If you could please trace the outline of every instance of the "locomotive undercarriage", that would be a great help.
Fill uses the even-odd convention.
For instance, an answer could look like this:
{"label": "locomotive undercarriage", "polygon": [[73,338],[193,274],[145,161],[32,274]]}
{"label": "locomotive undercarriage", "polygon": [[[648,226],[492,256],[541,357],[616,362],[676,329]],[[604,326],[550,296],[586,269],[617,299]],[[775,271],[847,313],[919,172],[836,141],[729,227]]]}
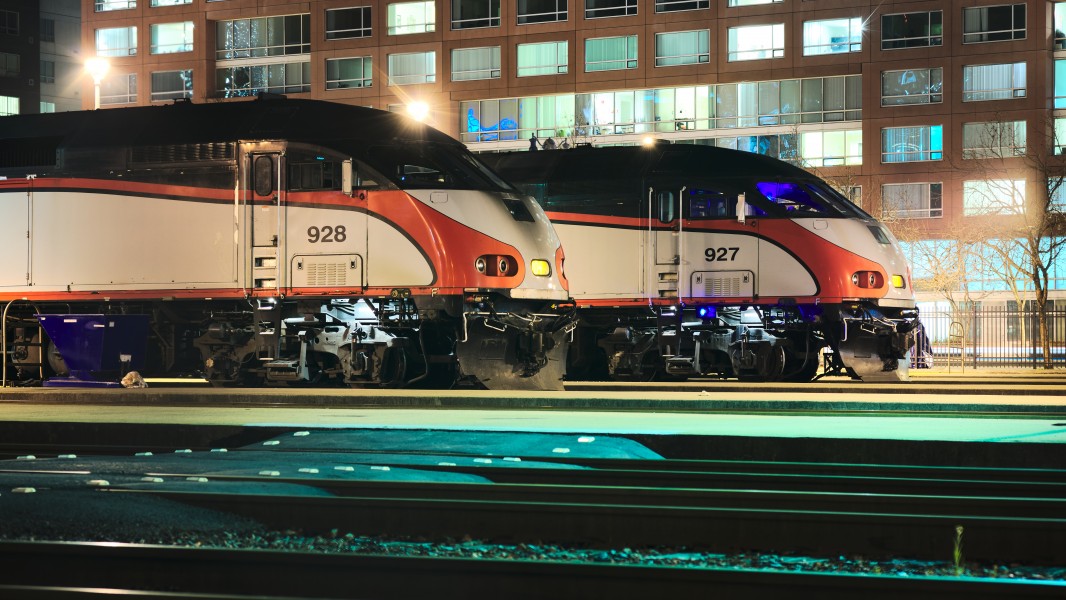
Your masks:
{"label": "locomotive undercarriage", "polygon": [[[393,297],[373,300],[281,301],[211,303],[177,302],[49,307],[55,312],[148,314],[150,325],[143,376],[201,376],[215,386],[338,386],[382,388],[471,386],[498,389],[561,389],[566,348],[573,318],[546,304],[544,313],[529,312],[526,304],[488,295],[465,302],[461,298],[430,298],[420,307],[400,289]],[[62,360],[37,326],[34,314],[8,315],[8,380],[30,382],[65,374]]]}
{"label": "locomotive undercarriage", "polygon": [[794,306],[748,306],[704,308],[702,317],[698,309],[661,309],[652,317],[647,312],[614,317],[614,321],[584,317],[571,351],[569,378],[630,380],[681,379],[697,376],[734,377],[744,381],[775,381],[804,382],[813,380],[824,363],[824,374],[841,374],[866,381],[903,381],[907,379],[907,356],[912,342],[909,333],[918,321],[915,310],[884,309],[862,304],[853,306],[820,306],[814,311]]}

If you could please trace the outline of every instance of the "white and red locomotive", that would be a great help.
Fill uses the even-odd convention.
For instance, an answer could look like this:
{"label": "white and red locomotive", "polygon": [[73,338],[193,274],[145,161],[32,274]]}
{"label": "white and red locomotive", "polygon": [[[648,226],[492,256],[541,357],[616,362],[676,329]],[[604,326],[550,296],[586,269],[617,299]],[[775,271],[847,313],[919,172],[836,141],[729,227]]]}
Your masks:
{"label": "white and red locomotive", "polygon": [[829,368],[867,380],[906,380],[910,335],[918,320],[908,264],[891,232],[814,175],[779,160],[760,155],[705,146],[658,144],[650,147],[611,147],[480,155],[500,175],[539,201],[553,222],[566,250],[566,275],[581,318],[568,362],[569,379],[708,375],[735,376],[748,380],[808,381],[816,375],[826,348],[832,349]]}
{"label": "white and red locomotive", "polygon": [[241,102],[176,105],[0,117],[0,303],[4,304],[7,359],[16,379],[37,377],[39,362],[62,374],[64,367],[35,325],[38,314],[148,314],[149,332],[144,370],[148,375],[198,372],[216,384],[333,383],[357,386],[452,385],[463,380],[497,388],[558,388],[563,377],[566,331],[573,318],[562,273],[562,248],[541,207],[490,172],[457,141],[401,115],[325,102],[272,98]]}

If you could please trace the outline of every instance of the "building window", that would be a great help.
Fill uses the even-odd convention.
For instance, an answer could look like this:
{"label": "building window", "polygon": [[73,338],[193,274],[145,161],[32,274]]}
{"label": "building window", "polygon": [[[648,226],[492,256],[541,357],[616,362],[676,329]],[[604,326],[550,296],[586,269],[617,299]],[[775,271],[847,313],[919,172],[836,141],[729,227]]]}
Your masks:
{"label": "building window", "polygon": [[965,216],[986,215],[1007,215],[1014,214],[1019,215],[1024,213],[1026,180],[1022,179],[1017,180],[1005,179],[963,181],[963,207]]}
{"label": "building window", "polygon": [[1004,158],[1024,156],[1026,151],[1026,121],[993,121],[991,122],[972,122],[963,124],[963,159]]}
{"label": "building window", "polygon": [[855,52],[861,51],[862,25],[862,18],[847,18],[803,22],[804,56]]}
{"label": "building window", "polygon": [[451,81],[479,80],[484,79],[499,79],[501,75],[501,50],[499,46],[491,47],[456,49],[452,50],[451,59]]}
{"label": "building window", "polygon": [[55,102],[40,101],[39,112],[42,114],[55,113]]}
{"label": "building window", "polygon": [[[1054,108],[1066,108],[1066,59],[1058,59],[1054,61],[1055,65],[1054,70]],[[1066,144],[1066,139],[1063,143]]]}
{"label": "building window", "polygon": [[56,65],[55,61],[42,60],[40,66],[41,73],[40,74],[40,82],[43,84],[55,84],[55,69]]}
{"label": "building window", "polygon": [[285,16],[242,19],[218,22],[216,28],[216,60],[226,60],[310,53],[310,14],[299,14]]}
{"label": "building window", "polygon": [[920,12],[883,15],[881,21],[881,50],[934,46],[941,46],[943,42],[943,20],[942,11],[931,11],[929,12]]}
{"label": "building window", "polygon": [[136,7],[136,0],[95,0],[95,12],[104,12],[108,11],[132,9]]}
{"label": "building window", "polygon": [[150,95],[151,101],[173,100],[192,97],[192,70],[179,70],[177,71],[155,72],[151,73],[151,88]]}
{"label": "building window", "polygon": [[0,77],[15,77],[19,75],[21,71],[20,66],[20,55],[12,53],[0,52]]}
{"label": "building window", "polygon": [[727,6],[732,7],[736,7],[768,4],[784,2],[782,0],[728,0]]}
{"label": "building window", "polygon": [[709,63],[709,30],[695,30],[690,31],[659,33],[655,37],[655,66],[659,67],[706,63]]}
{"label": "building window", "polygon": [[839,130],[837,131],[825,131],[803,132],[799,134],[799,157],[803,166],[815,168],[848,165],[862,165],[862,130]]}
{"label": "building window", "polygon": [[435,4],[433,0],[425,1],[394,3],[388,5],[387,14],[387,35],[400,35],[426,33],[435,31]]}
{"label": "building window", "polygon": [[553,75],[567,73],[568,63],[568,41],[524,44],[517,44],[517,76],[521,77],[528,76]]}
{"label": "building window", "polygon": [[436,66],[435,51],[426,52],[395,54],[388,55],[388,71],[389,85],[403,85],[429,83],[435,82]]}
{"label": "building window", "polygon": [[366,88],[372,86],[372,57],[357,57],[326,60],[326,89]]}
{"label": "building window", "polygon": [[1054,11],[1054,23],[1053,46],[1054,50],[1066,50],[1066,3],[1062,2],[1053,3]]}
{"label": "building window", "polygon": [[452,13],[451,28],[454,30],[493,27],[500,27],[501,23],[500,14],[500,0],[452,0]]}
{"label": "building window", "polygon": [[193,22],[187,22],[154,24],[150,25],[150,54],[161,54],[193,51],[194,27]]}
{"label": "building window", "polygon": [[55,42],[55,19],[42,18],[40,21],[40,38],[42,42]]}
{"label": "building window", "polygon": [[637,68],[638,41],[636,35],[626,36],[585,39],[585,72],[632,69]]}
{"label": "building window", "polygon": [[325,10],[326,24],[326,39],[330,40],[369,37],[372,33],[371,6]]}
{"label": "building window", "polygon": [[942,125],[928,126],[882,128],[882,163],[888,163],[943,160]]}
{"label": "building window", "polygon": [[118,74],[111,76],[105,77],[101,84],[101,105],[125,104],[136,103],[137,99],[137,81],[135,72],[128,74]]}
{"label": "building window", "polygon": [[19,114],[19,98],[17,97],[6,96],[0,95],[0,116],[7,116]]}
{"label": "building window", "polygon": [[520,25],[562,21],[567,21],[567,0],[517,0],[517,23]]}
{"label": "building window", "polygon": [[[20,16],[18,12],[7,10],[0,10],[0,34],[10,35],[15,36],[19,35],[20,29]],[[42,21],[42,31],[43,29],[43,19]],[[42,33],[42,42],[43,41],[43,31]]]}
{"label": "building window", "polygon": [[288,93],[310,92],[310,61],[303,61],[221,67],[216,69],[216,91],[222,97],[228,98],[232,97],[255,96],[262,92],[283,94]]}
{"label": "building window", "polygon": [[656,0],[655,5],[655,13],[686,11],[705,9],[709,9],[709,0]]}
{"label": "building window", "polygon": [[135,55],[137,51],[137,26],[96,29],[96,55],[114,57]]}
{"label": "building window", "polygon": [[1026,4],[988,6],[963,9],[963,43],[976,43],[1025,39],[1026,35],[1025,12]]}
{"label": "building window", "polygon": [[637,0],[585,0],[585,18],[589,19],[607,17],[619,17],[637,15]]}
{"label": "building window", "polygon": [[1026,96],[1026,62],[1005,64],[973,65],[963,66],[963,102],[1021,98]]}
{"label": "building window", "polygon": [[894,106],[899,105],[941,103],[943,99],[943,68],[937,68],[899,70],[882,72],[881,99],[881,106]]}
{"label": "building window", "polygon": [[935,183],[916,183],[888,184],[882,185],[881,191],[882,205],[882,217],[887,218],[907,219],[918,218],[939,218],[943,216],[942,182]]}
{"label": "building window", "polygon": [[150,6],[152,7],[173,6],[191,4],[193,0],[150,0]]}
{"label": "building window", "polygon": [[776,24],[758,25],[728,28],[728,62],[766,59],[783,57],[785,45],[784,36],[784,23]]}

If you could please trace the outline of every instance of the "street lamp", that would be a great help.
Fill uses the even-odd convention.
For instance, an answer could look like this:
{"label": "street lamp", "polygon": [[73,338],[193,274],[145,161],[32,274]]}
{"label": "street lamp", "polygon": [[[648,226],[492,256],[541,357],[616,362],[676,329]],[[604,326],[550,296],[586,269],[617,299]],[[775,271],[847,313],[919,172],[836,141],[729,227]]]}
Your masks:
{"label": "street lamp", "polygon": [[101,102],[101,83],[110,68],[109,62],[103,58],[95,57],[87,60],[85,64],[85,68],[91,76],[94,82],[94,109],[99,109]]}
{"label": "street lamp", "polygon": [[420,101],[414,101],[407,104],[407,112],[410,117],[419,122],[424,122],[429,113],[429,106],[426,102]]}

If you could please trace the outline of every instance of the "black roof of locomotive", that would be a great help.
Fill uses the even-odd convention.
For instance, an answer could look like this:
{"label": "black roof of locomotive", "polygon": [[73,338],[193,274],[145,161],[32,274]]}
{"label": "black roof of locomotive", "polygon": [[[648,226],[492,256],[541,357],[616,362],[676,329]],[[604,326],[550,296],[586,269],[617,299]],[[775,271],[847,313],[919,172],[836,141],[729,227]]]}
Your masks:
{"label": "black roof of locomotive", "polygon": [[58,148],[90,148],[279,139],[327,144],[332,140],[366,142],[401,140],[422,140],[462,146],[459,142],[430,127],[398,114],[367,108],[324,101],[265,97],[251,101],[210,102],[201,104],[186,102],[153,106],[0,117],[0,146],[49,139]]}
{"label": "black roof of locomotive", "polygon": [[510,181],[518,183],[546,180],[584,180],[652,177],[671,174],[706,175],[718,177],[810,178],[815,176],[798,167],[775,158],[748,152],[710,146],[683,144],[660,144],[649,147],[641,146],[600,147],[581,146],[565,150],[525,151],[477,155],[480,159]]}

